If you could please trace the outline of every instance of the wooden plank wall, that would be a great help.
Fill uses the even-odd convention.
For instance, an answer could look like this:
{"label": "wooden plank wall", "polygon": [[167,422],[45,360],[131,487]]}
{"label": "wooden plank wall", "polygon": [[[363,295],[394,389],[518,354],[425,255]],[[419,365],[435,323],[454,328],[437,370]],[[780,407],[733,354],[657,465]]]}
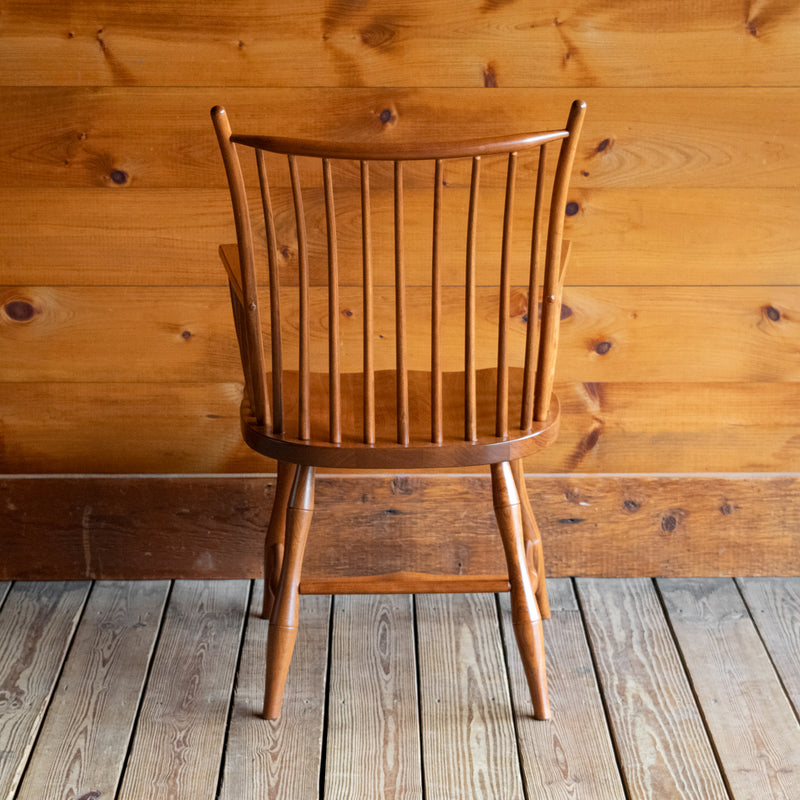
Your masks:
{"label": "wooden plank wall", "polygon": [[[237,426],[240,379],[224,280],[215,252],[219,242],[233,239],[233,219],[207,110],[220,101],[239,125],[306,135],[405,135],[424,130],[453,135],[561,125],[569,101],[580,96],[590,106],[568,208],[567,235],[573,242],[557,380],[564,411],[561,440],[527,468],[536,497],[536,474],[580,473],[599,500],[603,476],[640,475],[640,491],[686,516],[737,503],[701,493],[707,473],[729,473],[726,493],[749,497],[748,522],[731,528],[730,513],[707,516],[721,553],[755,532],[784,565],[797,558],[797,513],[775,514],[775,504],[796,504],[784,475],[800,472],[800,285],[797,262],[800,232],[800,7],[793,3],[560,3],[485,0],[376,2],[295,0],[130,4],[85,0],[64,4],[32,0],[6,4],[0,36],[0,95],[5,110],[0,143],[0,468],[18,482],[7,486],[4,537],[18,537],[22,500],[46,508],[42,474],[186,475],[253,473],[272,469],[241,443]],[[761,569],[710,554],[701,568],[707,574]],[[632,574],[622,556],[597,560],[597,574]],[[538,499],[556,520],[570,497],[550,499],[549,483]],[[249,573],[252,564],[222,555],[224,574]],[[100,501],[119,495],[125,484],[94,483]],[[10,577],[26,570],[25,557],[4,566]],[[625,505],[611,536],[624,539]],[[561,574],[587,573],[571,561],[559,566]],[[667,500],[654,476],[672,476]],[[665,558],[640,562],[647,575]],[[452,478],[429,478],[430,483],[453,488]],[[617,497],[616,478],[610,479],[607,498]],[[662,548],[655,525],[650,548]],[[184,485],[175,498],[198,493]]]}

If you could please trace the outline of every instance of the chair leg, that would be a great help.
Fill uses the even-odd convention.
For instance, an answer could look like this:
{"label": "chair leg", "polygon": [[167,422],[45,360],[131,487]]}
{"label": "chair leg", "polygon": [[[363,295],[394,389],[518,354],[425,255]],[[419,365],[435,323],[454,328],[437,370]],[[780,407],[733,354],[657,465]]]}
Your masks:
{"label": "chair leg", "polygon": [[545,569],[541,535],[535,520],[525,483],[522,460],[520,459],[511,463],[515,481],[520,498],[523,526],[523,536],[528,567],[540,612],[543,619],[549,619],[551,615],[546,587]]}
{"label": "chair leg", "polygon": [[296,472],[297,465],[286,462],[278,462],[276,488],[266,537],[264,553],[264,596],[262,614],[263,619],[269,619],[273,607],[281,572],[283,557],[288,503]]}
{"label": "chair leg", "polygon": [[550,719],[550,711],[546,678],[544,642],[541,616],[529,574],[523,536],[523,517],[519,495],[510,463],[491,464],[494,509],[503,543],[509,574],[513,626],[534,708],[535,719]]}
{"label": "chair leg", "polygon": [[301,466],[297,468],[289,500],[286,519],[286,541],[280,579],[271,615],[268,635],[264,709],[263,713],[264,719],[277,719],[280,715],[283,693],[296,638],[299,618],[299,587],[304,551],[313,511],[314,495],[314,467]]}

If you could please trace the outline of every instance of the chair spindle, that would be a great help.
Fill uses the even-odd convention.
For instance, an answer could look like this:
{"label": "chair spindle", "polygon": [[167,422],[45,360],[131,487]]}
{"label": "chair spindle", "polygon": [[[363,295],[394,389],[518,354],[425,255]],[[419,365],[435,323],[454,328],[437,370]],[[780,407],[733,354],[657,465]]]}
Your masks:
{"label": "chair spindle", "polygon": [[443,160],[438,158],[435,162],[433,215],[432,250],[431,341],[431,441],[440,445],[443,441],[443,398],[441,356],[441,284],[440,261],[440,241],[443,174]]}
{"label": "chair spindle", "polygon": [[339,348],[339,279],[335,211],[330,159],[322,159],[325,201],[328,260],[328,319],[329,337],[328,344],[329,366],[329,438],[332,443],[341,444],[341,394]]}
{"label": "chair spindle", "polygon": [[404,249],[403,188],[403,170],[401,161],[394,161],[394,216],[395,238],[395,277],[396,355],[397,405],[397,442],[408,447],[410,443],[408,395],[407,352],[406,317],[406,291]]}
{"label": "chair spindle", "polygon": [[544,200],[544,175],[546,160],[546,145],[542,144],[539,149],[538,166],[534,202],[531,242],[527,314],[526,346],[525,350],[521,417],[520,426],[523,430],[531,430],[533,422],[534,392],[536,376],[536,360],[538,353],[539,331],[539,303],[538,299],[542,265],[541,254],[541,223]]}
{"label": "chair spindle", "polygon": [[369,162],[361,160],[360,165],[361,190],[362,232],[363,308],[363,409],[364,443],[375,444],[375,398],[374,365],[373,280],[372,257]]}
{"label": "chair spindle", "polygon": [[282,346],[280,316],[280,283],[277,253],[277,241],[264,150],[256,149],[256,156],[262,205],[265,223],[268,258],[268,271],[270,302],[271,364],[272,374],[272,389],[273,429],[275,433],[283,433]]}
{"label": "chair spindle", "polygon": [[480,180],[480,155],[472,158],[467,236],[465,320],[465,440],[472,442],[477,441],[476,359],[476,306],[476,239],[478,204],[478,196]]}
{"label": "chair spindle", "polygon": [[502,240],[498,334],[496,411],[496,435],[505,438],[508,434],[508,401],[509,397],[508,374],[508,331],[510,315],[510,267],[509,269],[513,221],[513,206],[516,180],[517,152],[509,152],[508,159]]}
{"label": "chair spindle", "polygon": [[309,270],[306,223],[296,155],[288,155],[295,214],[300,269],[299,292],[299,422],[298,437],[302,440],[310,440],[310,370],[309,347],[310,330],[309,311]]}

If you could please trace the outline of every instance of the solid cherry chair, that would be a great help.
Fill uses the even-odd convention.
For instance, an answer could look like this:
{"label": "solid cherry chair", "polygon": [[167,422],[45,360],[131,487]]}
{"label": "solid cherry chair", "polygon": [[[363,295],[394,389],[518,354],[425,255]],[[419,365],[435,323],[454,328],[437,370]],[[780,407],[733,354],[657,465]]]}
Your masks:
{"label": "solid cherry chair", "polygon": [[[525,488],[522,460],[555,440],[560,412],[553,388],[564,272],[570,245],[562,242],[569,179],[586,105],[575,100],[563,129],[490,139],[418,143],[315,141],[233,133],[225,110],[217,105],[211,111],[232,197],[237,243],[219,247],[228,278],[245,385],[241,411],[242,434],[250,448],[278,462],[277,486],[265,546],[265,617],[269,617],[264,718],[278,718],[297,631],[301,570],[314,501],[314,474],[317,467],[396,471],[490,465],[494,508],[506,559],[514,629],[537,719],[549,718],[542,622],[549,615],[541,541]],[[514,206],[520,159],[532,154],[530,214],[523,264],[527,311],[523,345],[510,334]],[[414,570],[339,586],[337,592],[393,592],[436,591],[439,577]],[[460,162],[465,178],[460,187],[468,211],[459,236],[464,242],[458,270],[444,265],[453,258],[444,195],[459,188],[447,182],[455,164]],[[479,193],[483,170],[503,207],[492,219],[480,212]],[[498,308],[489,342],[486,315],[476,308],[489,274]],[[391,219],[390,246],[376,248],[373,219]],[[496,254],[487,258],[484,231],[493,221],[498,228]],[[255,152],[251,183],[238,155],[242,149]],[[485,591],[485,583],[460,576],[459,591]],[[343,291],[359,296],[358,316],[340,299]],[[284,156],[289,158],[283,184],[270,183]],[[548,168],[547,149],[559,142],[555,170]],[[343,243],[336,228],[346,229],[357,243]],[[335,198],[342,194],[347,216],[336,213]],[[390,250],[388,269],[377,262]],[[251,219],[250,205],[258,207],[258,222]],[[452,286],[454,271],[461,282],[457,292]]]}

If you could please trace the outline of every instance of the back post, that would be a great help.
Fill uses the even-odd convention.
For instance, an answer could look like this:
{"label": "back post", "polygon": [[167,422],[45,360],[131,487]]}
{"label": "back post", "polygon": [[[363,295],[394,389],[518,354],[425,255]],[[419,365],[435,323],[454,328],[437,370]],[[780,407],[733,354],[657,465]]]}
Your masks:
{"label": "back post", "polygon": [[[232,131],[225,109],[215,105],[211,113],[222,156],[230,191],[233,209],[238,248],[240,275],[231,277],[232,288],[239,277],[242,291],[242,305],[243,327],[247,345],[242,351],[245,387],[252,410],[257,422],[271,430],[272,422],[266,384],[266,374],[255,271],[253,239],[244,180],[238,155],[231,139]],[[231,292],[232,303],[239,302],[235,292]],[[235,269],[235,265],[227,264],[229,270]]]}
{"label": "back post", "polygon": [[552,396],[556,361],[564,273],[562,259],[562,242],[565,211],[570,178],[578,142],[586,110],[585,102],[576,100],[572,104],[566,127],[569,136],[562,141],[554,182],[550,207],[545,262],[542,310],[540,326],[538,362],[536,376],[535,396],[533,413],[535,421],[541,422],[546,420]]}

